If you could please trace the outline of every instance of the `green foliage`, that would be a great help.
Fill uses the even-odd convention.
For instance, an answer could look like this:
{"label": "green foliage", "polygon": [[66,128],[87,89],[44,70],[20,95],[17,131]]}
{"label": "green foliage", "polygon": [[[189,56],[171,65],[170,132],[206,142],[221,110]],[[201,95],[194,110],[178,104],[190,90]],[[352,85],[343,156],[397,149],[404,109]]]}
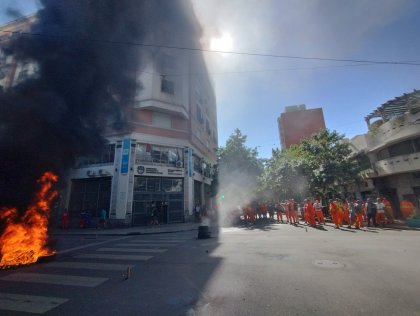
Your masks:
{"label": "green foliage", "polygon": [[257,157],[258,155],[256,148],[250,148],[246,146],[246,135],[243,135],[239,129],[235,129],[234,131],[227,141],[225,147],[220,147],[218,150],[218,167],[217,173],[218,177],[217,181],[219,190],[225,190],[222,192],[228,192],[229,199],[232,199],[232,196],[239,197],[245,195],[252,195],[256,190],[258,179],[264,168],[263,161]]}
{"label": "green foliage", "polygon": [[351,150],[348,142],[343,136],[334,131],[323,130],[309,138],[304,140],[298,145],[291,146],[288,150],[282,151],[273,151],[273,155],[267,164],[261,179],[261,188],[274,190],[281,196],[292,197],[299,198],[307,193],[324,197],[330,193],[335,194],[345,190],[346,184],[356,181],[359,177],[360,167],[356,158],[350,156]]}
{"label": "green foliage", "polygon": [[258,153],[256,148],[250,148],[246,146],[246,140],[247,136],[242,134],[239,129],[235,129],[234,133],[230,136],[226,143],[226,147],[220,147],[218,150],[218,159],[219,173],[225,172],[229,172],[231,170],[235,170],[249,174],[258,177],[261,173],[263,169],[263,164],[262,160],[258,159]]}

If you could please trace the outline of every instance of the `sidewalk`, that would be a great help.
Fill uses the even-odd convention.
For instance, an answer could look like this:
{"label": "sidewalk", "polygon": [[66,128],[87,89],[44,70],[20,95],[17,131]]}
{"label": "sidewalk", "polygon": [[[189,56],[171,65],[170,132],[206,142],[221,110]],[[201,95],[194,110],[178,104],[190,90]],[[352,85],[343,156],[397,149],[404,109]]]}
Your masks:
{"label": "sidewalk", "polygon": [[52,231],[52,235],[93,235],[116,236],[139,235],[159,234],[172,233],[197,230],[200,225],[199,223],[182,223],[178,224],[164,224],[156,226],[141,226],[121,228],[109,228],[103,229],[89,228],[83,229],[79,228],[61,229],[58,228]]}

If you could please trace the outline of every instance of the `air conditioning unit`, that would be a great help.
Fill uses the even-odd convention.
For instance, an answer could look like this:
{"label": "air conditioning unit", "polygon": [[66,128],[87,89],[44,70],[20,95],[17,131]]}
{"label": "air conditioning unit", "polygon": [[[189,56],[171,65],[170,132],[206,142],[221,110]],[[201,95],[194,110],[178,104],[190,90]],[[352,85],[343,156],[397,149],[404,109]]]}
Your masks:
{"label": "air conditioning unit", "polygon": [[176,162],[176,167],[181,168],[183,167],[183,162],[179,160],[179,161]]}
{"label": "air conditioning unit", "polygon": [[109,175],[108,171],[107,170],[99,169],[98,172],[100,176],[105,176]]}
{"label": "air conditioning unit", "polygon": [[87,176],[90,177],[94,177],[96,175],[94,171],[90,170],[89,169],[86,173]]}

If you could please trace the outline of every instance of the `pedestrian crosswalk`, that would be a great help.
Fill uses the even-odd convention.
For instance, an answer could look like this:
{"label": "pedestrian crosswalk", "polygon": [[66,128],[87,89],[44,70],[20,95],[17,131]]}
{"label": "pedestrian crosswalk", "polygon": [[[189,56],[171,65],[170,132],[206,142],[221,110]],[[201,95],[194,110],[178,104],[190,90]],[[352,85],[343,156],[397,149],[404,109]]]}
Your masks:
{"label": "pedestrian crosswalk", "polygon": [[[34,293],[10,293],[0,292],[0,315],[3,311],[24,312],[42,314],[72,300],[68,297],[44,296],[37,295],[35,284],[68,286],[86,288],[94,288],[102,285],[116,276],[114,271],[123,272],[130,270],[137,264],[148,261],[155,257],[179,246],[190,238],[181,237],[173,238],[166,236],[159,236],[154,238],[135,237],[114,239],[109,241],[110,247],[94,248],[107,242],[100,242],[77,247],[59,252],[56,261],[44,263],[36,267],[36,273],[21,271],[17,271],[0,277],[0,288],[6,289],[8,284],[25,283],[34,285],[29,289],[34,289]],[[100,277],[83,274],[85,270],[96,271],[103,271]],[[60,253],[67,255],[65,261],[60,261]],[[86,249],[93,246],[93,251],[82,253],[83,249]]]}

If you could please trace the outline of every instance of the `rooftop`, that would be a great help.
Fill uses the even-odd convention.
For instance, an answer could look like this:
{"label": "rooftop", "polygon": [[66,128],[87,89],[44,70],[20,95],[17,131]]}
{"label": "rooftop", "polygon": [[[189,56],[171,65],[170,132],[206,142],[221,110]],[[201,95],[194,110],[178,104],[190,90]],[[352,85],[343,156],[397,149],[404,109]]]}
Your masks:
{"label": "rooftop", "polygon": [[371,113],[365,117],[365,119],[369,126],[371,118],[381,118],[385,122],[390,120],[393,118],[398,117],[411,110],[415,110],[416,112],[420,110],[420,90],[413,89],[415,90],[411,93],[407,93],[386,102],[376,109]]}

